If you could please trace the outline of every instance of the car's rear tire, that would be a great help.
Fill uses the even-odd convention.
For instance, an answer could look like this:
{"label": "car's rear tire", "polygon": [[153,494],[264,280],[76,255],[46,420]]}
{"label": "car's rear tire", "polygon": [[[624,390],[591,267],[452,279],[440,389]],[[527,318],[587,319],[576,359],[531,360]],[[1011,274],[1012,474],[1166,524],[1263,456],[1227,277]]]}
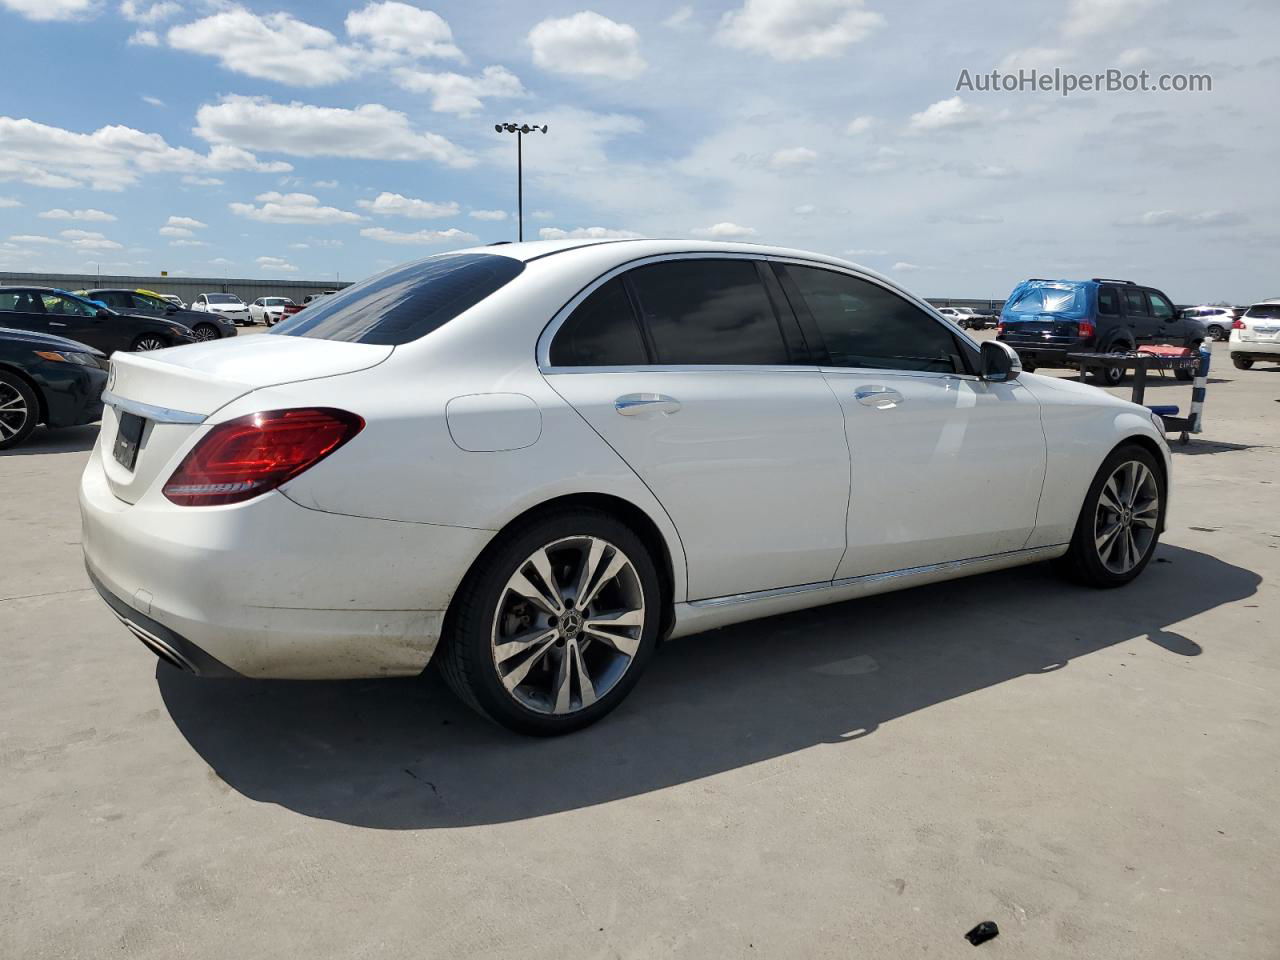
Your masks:
{"label": "car's rear tire", "polygon": [[640,537],[613,516],[593,509],[579,508],[550,513],[499,535],[463,582],[450,610],[437,661],[445,679],[461,699],[484,716],[512,730],[529,735],[550,736],[572,732],[597,721],[616,707],[635,685],[656,644],[664,600],[654,561]]}
{"label": "car's rear tire", "polygon": [[160,336],[153,334],[144,334],[135,339],[131,349],[135,352],[141,352],[162,349],[168,346],[168,343]]}
{"label": "car's rear tire", "polygon": [[1120,587],[1136,578],[1151,560],[1163,526],[1165,503],[1165,486],[1160,465],[1150,451],[1137,444],[1127,443],[1114,450],[1102,464],[1086,494],[1068,552],[1054,563],[1060,573],[1075,582],[1098,588]]}
{"label": "car's rear tire", "polygon": [[1248,370],[1252,368],[1254,363],[1254,358],[1237,355],[1233,355],[1232,360],[1233,364],[1237,369]]}
{"label": "car's rear tire", "polygon": [[35,392],[27,381],[16,375],[0,370],[0,450],[14,447],[26,440],[35,428],[39,419],[39,403]]}
{"label": "car's rear tire", "polygon": [[205,323],[198,323],[193,329],[193,334],[197,342],[205,342],[219,339],[220,335],[218,330],[215,326]]}

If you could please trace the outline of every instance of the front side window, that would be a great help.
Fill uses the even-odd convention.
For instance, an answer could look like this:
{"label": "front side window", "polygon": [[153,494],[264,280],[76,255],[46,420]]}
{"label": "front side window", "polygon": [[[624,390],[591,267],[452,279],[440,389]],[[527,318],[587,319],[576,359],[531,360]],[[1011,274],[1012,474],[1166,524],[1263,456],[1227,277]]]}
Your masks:
{"label": "front side window", "polygon": [[1148,296],[1152,314],[1159,319],[1171,319],[1174,314],[1172,305],[1161,295],[1153,291],[1148,291]]}
{"label": "front side window", "polygon": [[41,297],[45,313],[54,315],[88,317],[97,316],[97,308],[86,301],[80,301],[66,296],[55,294],[45,294]]}
{"label": "front side window", "polygon": [[500,254],[444,254],[395,268],[310,303],[307,308],[272,328],[269,334],[395,346],[416,340],[444,325],[506,285],[524,270],[524,262]]}
{"label": "front side window", "polygon": [[719,260],[698,258],[666,261],[636,268],[625,275],[635,291],[658,364],[785,365],[791,362],[779,323],[754,261],[733,259]]}
{"label": "front side window", "polygon": [[553,366],[635,366],[648,363],[647,353],[636,317],[621,277],[614,277],[591,293],[564,322],[551,345],[550,361]]}
{"label": "front side window", "polygon": [[834,366],[953,373],[966,371],[959,348],[947,328],[901,297],[867,280],[824,269],[787,265],[785,269],[812,315]]}
{"label": "front side window", "polygon": [[1137,289],[1125,288],[1124,292],[1124,296],[1126,308],[1126,313],[1131,316],[1145,316],[1149,315],[1145,296],[1143,291]]}

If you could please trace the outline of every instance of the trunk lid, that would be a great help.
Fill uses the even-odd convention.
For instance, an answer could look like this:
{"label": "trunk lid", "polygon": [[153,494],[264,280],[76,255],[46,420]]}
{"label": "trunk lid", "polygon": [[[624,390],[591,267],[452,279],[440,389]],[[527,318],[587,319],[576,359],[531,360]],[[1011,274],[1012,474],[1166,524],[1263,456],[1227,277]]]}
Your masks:
{"label": "trunk lid", "polygon": [[[213,341],[145,353],[117,353],[112,356],[108,403],[103,415],[101,440],[103,465],[111,491],[124,502],[135,503],[169,465],[176,454],[196,431],[204,431],[203,420],[231,401],[260,388],[351,373],[377,365],[390,356],[394,347],[284,336],[262,335]],[[115,456],[122,417],[139,416],[144,421],[132,470]]]}

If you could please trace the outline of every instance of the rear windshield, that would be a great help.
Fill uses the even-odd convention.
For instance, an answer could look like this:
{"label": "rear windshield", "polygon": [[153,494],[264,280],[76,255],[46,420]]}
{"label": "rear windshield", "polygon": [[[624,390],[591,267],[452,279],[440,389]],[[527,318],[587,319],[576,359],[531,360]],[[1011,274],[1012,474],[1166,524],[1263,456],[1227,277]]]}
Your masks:
{"label": "rear windshield", "polygon": [[1087,315],[1089,309],[1087,292],[1088,288],[1082,284],[1059,282],[1036,282],[1023,283],[1014,293],[1004,308],[1007,313],[1024,314],[1051,314],[1065,318],[1079,318]]}
{"label": "rear windshield", "polygon": [[237,296],[226,294],[208,294],[207,299],[209,303],[224,304],[233,304],[242,302]]}
{"label": "rear windshield", "polygon": [[489,254],[445,254],[395,268],[311,303],[307,308],[274,327],[269,333],[381,345],[398,345],[412,341],[434,331],[504,286],[524,270],[524,262],[504,256]]}
{"label": "rear windshield", "polygon": [[1244,315],[1250,318],[1267,319],[1280,319],[1280,303],[1275,304],[1259,304],[1251,306]]}

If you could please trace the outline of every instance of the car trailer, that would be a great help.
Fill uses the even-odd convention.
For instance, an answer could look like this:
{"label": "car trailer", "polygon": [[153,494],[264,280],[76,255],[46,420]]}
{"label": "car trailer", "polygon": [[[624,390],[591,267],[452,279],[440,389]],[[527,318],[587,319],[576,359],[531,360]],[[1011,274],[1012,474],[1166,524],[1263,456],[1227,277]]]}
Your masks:
{"label": "car trailer", "polygon": [[1066,359],[1079,368],[1079,378],[1082,382],[1090,370],[1101,376],[1103,369],[1118,367],[1135,371],[1131,397],[1132,402],[1144,405],[1148,370],[1184,372],[1192,375],[1192,398],[1188,416],[1180,416],[1180,408],[1175,405],[1148,405],[1148,409],[1161,418],[1167,434],[1179,432],[1179,443],[1188,443],[1190,433],[1200,433],[1203,406],[1211,354],[1206,346],[1198,351],[1191,348],[1167,346],[1147,346],[1131,352],[1097,353],[1069,353]]}

